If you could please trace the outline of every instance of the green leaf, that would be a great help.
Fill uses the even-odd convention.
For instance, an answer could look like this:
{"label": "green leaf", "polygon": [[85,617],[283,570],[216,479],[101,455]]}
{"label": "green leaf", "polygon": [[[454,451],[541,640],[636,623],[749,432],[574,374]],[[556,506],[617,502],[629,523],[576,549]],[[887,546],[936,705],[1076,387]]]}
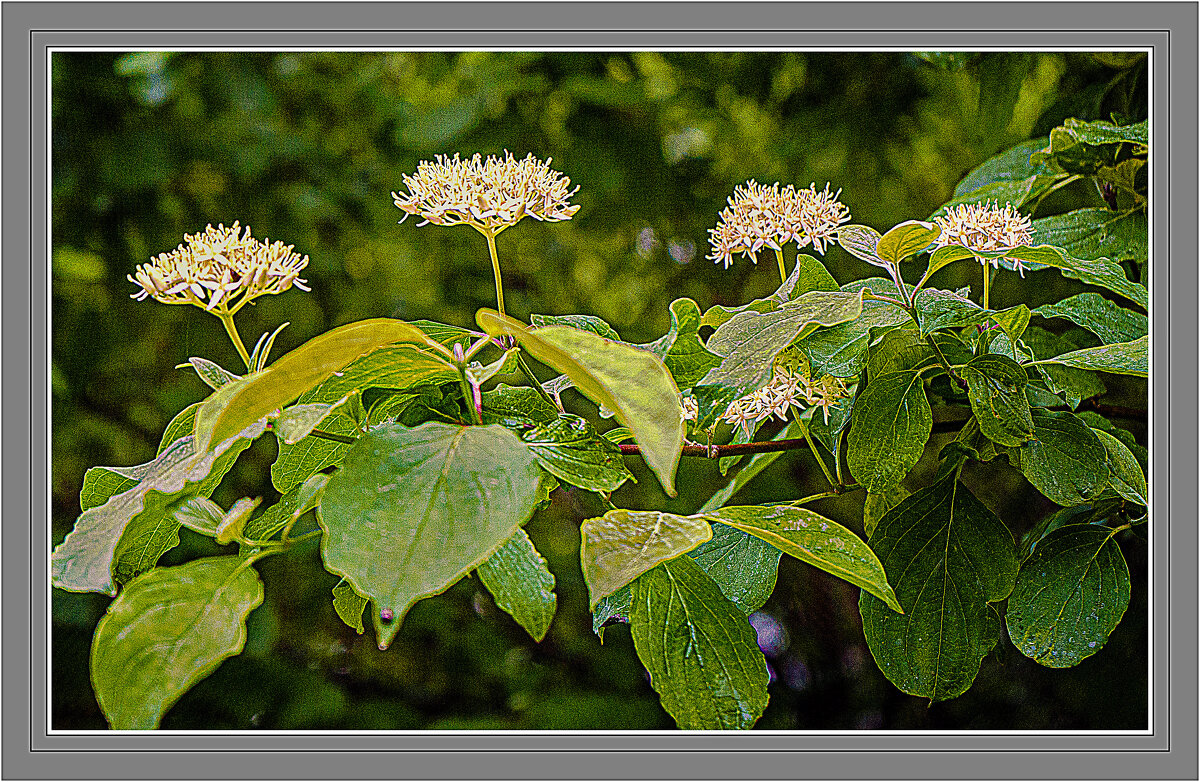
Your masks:
{"label": "green leaf", "polygon": [[875,595],[896,611],[901,610],[881,564],[870,548],[850,530],[808,509],[791,506],[741,506],[721,508],[706,515],[708,519],[726,524],[765,541],[781,551],[840,578]]}
{"label": "green leaf", "polygon": [[329,480],[320,503],[319,518],[326,533],[322,539],[322,557],[328,570],[344,577],[359,594],[369,597],[379,608],[391,610],[395,621],[384,624],[376,612],[375,621],[379,644],[385,649],[399,629],[400,619],[418,599],[441,592],[489,557],[529,518],[536,503],[540,471],[530,449],[500,425],[463,427],[430,422],[411,429],[398,424],[383,425],[360,438],[347,454],[341,469]]}
{"label": "green leaf", "polygon": [[956,261],[975,257],[975,253],[970,249],[957,245],[945,245],[935,250],[931,255],[927,269],[922,279],[922,283],[930,278],[934,273]]}
{"label": "green leaf", "polygon": [[138,484],[110,497],[104,504],[86,509],[77,520],[74,529],[51,554],[52,585],[68,591],[94,591],[116,595],[115,569],[122,561],[120,581],[130,578],[154,564],[161,553],[176,543],[178,524],[170,518],[184,501],[194,496],[210,494],[241,451],[266,429],[262,421],[250,425],[238,438],[231,438],[207,453],[195,454],[191,436],[179,439],[151,462],[140,467]]}
{"label": "green leaf", "polygon": [[689,557],[681,557],[662,563],[633,584],[630,623],[635,650],[650,674],[650,683],[660,697],[663,707],[681,729],[748,729],[756,722],[767,704],[767,663],[757,644],[755,632],[739,609],[723,596],[715,582]]}
{"label": "green leaf", "polygon": [[458,371],[441,356],[411,344],[398,344],[382,347],[358,358],[300,397],[302,403],[326,402],[334,403],[356,390],[374,387],[401,390],[458,380]]}
{"label": "green leaf", "polygon": [[589,422],[578,416],[562,413],[555,421],[539,425],[520,433],[521,440],[529,446],[543,468],[562,481],[592,491],[611,492],[633,476],[626,467],[619,447],[597,433]]}
{"label": "green leaf", "polygon": [[173,418],[164,431],[157,453],[160,454],[169,446],[177,440],[191,434],[194,428],[195,416],[203,402],[197,402],[185,408]]}
{"label": "green leaf", "polygon": [[97,466],[90,468],[85,472],[80,494],[81,512],[104,504],[112,497],[134,487],[144,478],[147,471],[154,463],[150,463],[129,468]]}
{"label": "green leaf", "polygon": [[1007,257],[1058,268],[1064,276],[1118,293],[1145,308],[1149,305],[1146,287],[1128,279],[1118,262],[1126,259],[1146,263],[1145,244],[1146,224],[1134,222],[1128,217],[1115,219],[1108,210],[1085,209],[1033,221],[1033,239],[1040,244],[1033,247],[1019,247],[1006,253]]}
{"label": "green leaf", "polygon": [[899,483],[919,460],[932,431],[932,413],[918,369],[887,373],[872,380],[856,399],[851,427],[847,440],[847,463],[857,482],[869,491],[882,492]]}
{"label": "green leaf", "polygon": [[204,383],[214,390],[230,382],[238,380],[242,377],[228,371],[211,361],[200,357],[191,357],[186,364],[180,366],[190,365]]}
{"label": "green leaf", "polygon": [[[1106,389],[1099,376],[1091,371],[1056,364],[1046,363],[1033,365],[1051,392],[1060,395],[1072,408],[1077,407],[1081,400],[1103,394]],[[1037,358],[1046,359],[1071,351],[1074,346],[1062,338],[1038,327],[1030,327],[1023,336],[1023,340]]]}
{"label": "green leaf", "polygon": [[715,516],[707,514],[713,533],[711,538],[687,554],[716,582],[722,593],[746,615],[761,608],[768,600],[775,587],[781,551],[764,540],[723,523]]}
{"label": "green leaf", "polygon": [[416,327],[424,334],[431,339],[447,348],[453,348],[454,344],[461,344],[464,350],[485,334],[454,325],[421,319],[412,321],[409,324]]}
{"label": "green leaf", "polygon": [[1034,432],[1029,403],[1024,392],[1028,380],[1024,370],[1019,364],[1002,356],[989,354],[975,357],[962,369],[962,376],[968,384],[968,398],[982,433],[997,444],[1012,447],[1019,446],[1032,439]]}
{"label": "green leaf", "polygon": [[1108,482],[1107,454],[1094,431],[1073,414],[1065,412],[1053,413],[1035,408],[1032,412],[1035,438],[1017,451],[1009,452],[1018,456],[1019,467],[1029,481],[1046,497],[1062,506],[1072,506],[1084,503],[1098,496]]}
{"label": "green leaf", "polygon": [[535,641],[541,641],[545,636],[556,611],[555,578],[523,529],[518,529],[514,535],[477,568],[479,579],[493,596],[498,606],[511,615],[530,635]]}
{"label": "green leaf", "polygon": [[541,362],[563,373],[591,400],[613,411],[619,421],[633,432],[644,459],[655,473],[669,495],[675,496],[674,476],[682,450],[684,432],[683,411],[677,386],[662,361],[647,351],[564,326],[548,326],[532,331],[525,329],[519,322],[487,310],[480,310],[476,317],[481,326],[494,335],[505,334],[515,337],[522,347]]}
{"label": "green leaf", "polygon": [[941,228],[934,224],[915,220],[910,220],[897,225],[884,234],[877,242],[876,254],[883,260],[897,265],[929,247],[941,233]]}
{"label": "green leaf", "polygon": [[581,544],[580,557],[583,575],[589,590],[589,607],[594,607],[600,599],[612,593],[660,563],[692,550],[712,537],[713,532],[708,522],[701,516],[683,516],[655,511],[636,511],[615,509],[607,512],[604,516],[585,520],[581,526]]}
{"label": "green leaf", "polygon": [[1133,455],[1144,473],[1148,468],[1148,454],[1146,448],[1138,444],[1136,437],[1128,430],[1117,426],[1101,415],[1092,411],[1082,411],[1077,413],[1077,416],[1095,430],[1103,431],[1117,438]]}
{"label": "green leaf", "polygon": [[570,315],[558,316],[534,314],[530,316],[530,324],[535,327],[541,327],[551,325],[561,325],[593,333],[601,337],[614,341],[621,341],[618,333],[605,321],[597,316],[587,315]]}
{"label": "green leaf", "polygon": [[536,423],[549,423],[557,420],[560,414],[558,409],[533,387],[512,387],[501,384],[491,391],[484,391],[481,395],[484,423],[496,423],[505,418],[518,418],[527,419]]}
{"label": "green leaf", "polygon": [[1110,472],[1110,486],[1123,498],[1144,506],[1148,505],[1148,487],[1140,465],[1131,450],[1113,435],[1098,429],[1092,430],[1106,450]]}
{"label": "green leaf", "polygon": [[795,266],[786,279],[775,292],[768,297],[735,307],[714,306],[705,312],[700,325],[717,328],[738,313],[749,311],[764,313],[777,310],[781,306],[811,291],[837,291],[838,287],[836,282],[817,258],[804,254],[798,254]]}
{"label": "green leaf", "polygon": [[880,340],[870,347],[866,365],[868,378],[873,379],[893,371],[920,369],[936,360],[931,349],[915,327],[893,329],[884,334]]}
{"label": "green leaf", "polygon": [[853,377],[860,372],[865,362],[864,355],[873,341],[880,339],[880,333],[886,335],[892,328],[911,322],[910,316],[902,309],[890,303],[864,299],[861,314],[853,320],[830,327],[818,329],[797,343],[809,360],[812,376],[818,378],[827,374],[837,377]]}
{"label": "green leaf", "polygon": [[209,674],[225,659],[240,652],[246,640],[245,618],[263,599],[263,586],[255,570],[239,557],[214,557],[196,560],[180,566],[156,569],[128,584],[98,624],[91,652],[91,679],[99,704],[112,728],[120,730],[146,730],[156,728],[165,712],[195,683]]}
{"label": "green leaf", "polygon": [[200,534],[215,538],[225,513],[221,507],[211,500],[205,497],[195,497],[184,502],[174,514],[174,520],[179,524]]}
{"label": "green leaf", "polygon": [[766,385],[771,378],[773,362],[779,353],[820,326],[830,326],[856,319],[863,311],[862,291],[855,293],[813,291],[775,311],[766,313],[742,312],[723,324],[710,338],[707,344],[708,349],[724,357],[720,365],[710,370],[693,390],[699,407],[697,426],[703,429],[714,422],[734,399]]}
{"label": "green leaf", "polygon": [[1076,368],[1143,377],[1148,377],[1148,334],[1130,342],[1117,343],[1082,349],[1039,360],[1035,364],[1059,364]]}
{"label": "green leaf", "polygon": [[1121,551],[1113,538],[1115,530],[1092,524],[1072,524],[1055,530],[1040,542],[1022,566],[1008,604],[1006,620],[1009,634],[1015,646],[1025,655],[1048,667],[1061,668],[1073,666],[1100,650],[1123,616],[1130,599],[1130,575]]}
{"label": "green leaf", "polygon": [[991,310],[985,309],[958,292],[926,288],[917,294],[915,305],[921,318],[921,332],[922,336],[941,329],[958,328],[986,323],[994,319],[1012,339],[1019,339],[1030,319],[1029,309],[1023,303],[1003,310]]}
{"label": "green leaf", "polygon": [[845,250],[856,257],[872,265],[883,268],[889,268],[888,262],[881,258],[878,252],[878,246],[882,236],[877,230],[868,226],[852,224],[840,226],[838,230],[838,244]]}
{"label": "green leaf", "polygon": [[868,537],[874,532],[883,516],[906,498],[911,496],[911,492],[898,483],[897,485],[881,493],[874,493],[868,492],[864,501],[864,531]]}
{"label": "green leaf", "polygon": [[[956,200],[982,188],[1004,184],[1022,186],[1031,178],[1043,173],[1040,168],[1031,162],[1031,154],[1041,149],[1045,145],[1041,138],[1023,142],[990,158],[969,172],[956,186],[954,194]],[[1010,202],[1014,207],[1022,206],[1028,195],[1020,198],[989,198],[1000,203]],[[1042,177],[1053,180],[1058,177]]]}
{"label": "green leaf", "polygon": [[[776,460],[783,451],[756,454],[737,472],[729,483],[709,498],[700,509],[700,514],[720,507],[739,490]],[[788,425],[771,439],[775,441],[797,437],[801,436],[802,432],[800,428],[801,424],[793,419]]]}
{"label": "green leaf", "polygon": [[281,442],[288,445],[292,445],[307,436],[333,411],[337,404],[321,403],[311,403],[293,405],[282,410],[279,416],[273,418],[273,429]]}
{"label": "green leaf", "polygon": [[[310,476],[326,468],[340,464],[351,445],[315,437],[310,434],[292,445],[280,441],[278,457],[270,468],[272,484],[281,494],[285,494],[301,484]],[[335,414],[324,420],[323,430],[333,434],[355,437],[359,432],[353,421],[343,415]]]}
{"label": "green leaf", "polygon": [[365,630],[362,617],[369,600],[355,591],[348,581],[343,579],[333,588],[333,606],[340,619],[359,634],[363,634]]}
{"label": "green leaf", "polygon": [[1144,315],[1125,309],[1096,293],[1082,293],[1053,304],[1043,305],[1033,310],[1033,314],[1046,318],[1059,317],[1067,319],[1095,334],[1105,344],[1131,342],[1148,334],[1148,318]]}
{"label": "green leaf", "polygon": [[658,356],[664,363],[680,389],[689,388],[697,382],[712,368],[721,362],[721,357],[709,352],[699,338],[701,319],[699,308],[693,300],[684,298],[673,301],[670,306],[671,326],[667,334],[655,341],[640,346]]}
{"label": "green leaf", "polygon": [[264,513],[248,521],[243,532],[246,539],[252,541],[265,540],[281,530],[290,523],[298,519],[305,513],[317,507],[329,479],[329,475],[318,473],[310,476],[305,480],[288,491],[278,502],[266,509]]}
{"label": "green leaf", "polygon": [[[428,345],[442,352],[446,349],[409,324],[398,320],[381,318],[361,321],[333,329],[311,340],[280,358],[264,371],[247,376],[218,390],[197,414],[195,434],[198,452],[235,435],[249,425],[288,403],[344,368],[358,357],[390,343],[408,341]],[[215,409],[209,420],[204,409],[212,405]],[[219,396],[227,388],[236,389],[230,396]]]}
{"label": "green leaf", "polygon": [[899,615],[874,596],[863,592],[859,601],[867,644],[882,672],[903,692],[935,701],[956,697],[969,689],[983,658],[999,639],[999,619],[990,604],[1004,599],[1011,592],[1018,571],[1014,541],[1006,526],[959,482],[953,472],[904,500],[881,519],[870,540],[906,613]]}

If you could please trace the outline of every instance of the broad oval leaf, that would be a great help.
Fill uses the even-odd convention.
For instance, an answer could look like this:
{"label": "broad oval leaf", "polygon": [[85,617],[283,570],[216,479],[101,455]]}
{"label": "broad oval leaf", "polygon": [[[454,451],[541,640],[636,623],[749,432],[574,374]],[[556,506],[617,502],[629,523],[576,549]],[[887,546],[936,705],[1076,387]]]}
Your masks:
{"label": "broad oval leaf", "polygon": [[790,506],[736,506],[722,508],[706,515],[709,520],[721,522],[765,541],[783,552],[859,587],[881,599],[892,609],[902,612],[882,565],[871,548],[850,530],[808,509]]}
{"label": "broad oval leaf", "polygon": [[1148,504],[1148,486],[1142,469],[1130,448],[1110,433],[1093,428],[1093,432],[1106,450],[1110,474],[1110,485],[1121,497],[1144,506]]}
{"label": "broad oval leaf", "polygon": [[882,492],[898,484],[919,460],[932,431],[932,411],[925,393],[919,369],[890,372],[871,380],[855,402],[851,428],[847,440],[848,448],[847,463],[854,478],[870,492]]}
{"label": "broad oval leaf", "polygon": [[535,641],[541,641],[546,635],[556,610],[555,579],[524,529],[518,529],[514,535],[477,568],[477,573],[480,580],[492,595],[497,605],[512,616],[529,634]]}
{"label": "broad oval leaf", "polygon": [[1115,530],[1095,524],[1072,524],[1055,530],[1042,539],[1022,566],[1008,604],[1006,621],[1009,634],[1015,646],[1025,655],[1048,667],[1060,668],[1073,666],[1100,650],[1123,616],[1130,599],[1130,575],[1124,558],[1114,538]]}
{"label": "broad oval leaf", "polygon": [[130,583],[115,600],[97,626],[91,652],[91,677],[98,701],[112,728],[120,730],[144,730],[156,728],[165,712],[195,683],[212,672],[223,660],[240,652],[246,640],[245,617],[263,601],[263,587],[256,571],[240,557],[213,557],[196,560],[179,566],[155,569]]}
{"label": "broad oval leaf", "polygon": [[536,503],[540,471],[531,452],[517,437],[498,425],[465,427],[429,422],[412,429],[396,424],[384,425],[364,435],[351,447],[340,470],[327,483],[319,508],[323,528],[322,557],[328,570],[344,577],[358,593],[371,599],[380,610],[390,610],[395,621],[383,622],[379,610],[373,614],[381,649],[391,643],[406,612],[418,599],[441,592],[489,557],[530,517]]}
{"label": "broad oval leaf", "polygon": [[703,517],[678,515],[656,511],[636,511],[616,509],[607,512],[604,516],[585,520],[581,526],[581,565],[584,578],[589,590],[589,607],[594,607],[600,599],[612,593],[660,563],[692,550],[712,537],[712,528]]}
{"label": "broad oval leaf", "polygon": [[1108,472],[1106,452],[1093,430],[1073,414],[1065,412],[1050,412],[1034,408],[1032,415],[1034,426],[1034,439],[1009,454],[1018,454],[1019,467],[1029,481],[1046,497],[1064,507],[1082,504],[1096,497],[1108,483]]}
{"label": "broad oval leaf", "polygon": [[477,322],[490,334],[512,336],[539,361],[563,373],[593,401],[613,411],[620,422],[632,431],[644,458],[670,496],[675,496],[674,477],[682,449],[684,433],[683,411],[677,386],[663,362],[647,351],[566,326],[547,326],[532,332],[516,321],[484,308],[477,313]]}
{"label": "broad oval leaf", "polygon": [[856,257],[872,265],[883,268],[889,268],[888,262],[881,258],[877,251],[878,245],[882,237],[878,231],[868,226],[853,224],[838,227],[838,244],[845,250]]}
{"label": "broad oval leaf", "polygon": [[969,689],[983,658],[999,638],[999,617],[989,604],[1004,599],[1012,590],[1018,570],[1014,540],[1006,526],[968,491],[952,473],[909,497],[882,517],[869,542],[882,562],[905,614],[899,614],[865,591],[859,599],[867,643],[882,672],[903,692],[937,701],[956,697]]}
{"label": "broad oval leaf", "polygon": [[[251,423],[282,407],[334,374],[360,356],[384,345],[404,341],[426,345],[448,356],[448,351],[408,323],[392,319],[380,318],[361,321],[333,329],[309,341],[280,358],[264,371],[250,375],[221,387],[205,405],[215,407],[214,414],[206,417],[204,407],[198,412],[195,433],[198,453],[235,435]],[[224,389],[235,389],[232,394],[217,399]]]}
{"label": "broad oval leaf", "polygon": [[1013,360],[998,355],[988,354],[973,358],[962,370],[962,375],[968,385],[968,397],[981,432],[995,443],[1015,448],[1032,439],[1034,432],[1029,403],[1024,392],[1028,380],[1023,368]]}
{"label": "broad oval leaf", "polygon": [[592,491],[611,492],[633,477],[626,467],[619,447],[607,439],[598,435],[590,423],[584,419],[570,414],[561,414],[556,420],[527,429],[520,434],[521,439],[529,446],[543,468],[562,481]]}
{"label": "broad oval leaf", "polygon": [[934,224],[915,220],[910,220],[897,225],[888,231],[878,240],[876,251],[879,257],[883,260],[897,265],[929,247],[941,233],[941,228]]}
{"label": "broad oval leaf", "polygon": [[715,582],[689,557],[683,556],[662,563],[633,583],[629,619],[635,650],[650,674],[650,684],[659,695],[663,707],[683,730],[748,729],[758,720],[768,702],[766,659],[758,648],[756,634],[743,613],[723,595]]}

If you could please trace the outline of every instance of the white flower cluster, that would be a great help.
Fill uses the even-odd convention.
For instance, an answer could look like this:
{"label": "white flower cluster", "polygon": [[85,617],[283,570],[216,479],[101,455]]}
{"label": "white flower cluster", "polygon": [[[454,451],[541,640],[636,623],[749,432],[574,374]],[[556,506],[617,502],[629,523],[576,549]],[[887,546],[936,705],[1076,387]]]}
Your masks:
{"label": "white flower cluster", "polygon": [[837,200],[841,190],[831,194],[828,183],[823,192],[816,191],[814,182],[808,189],[797,190],[792,184],[781,188],[778,182],[768,187],[750,180],[743,186],[739,186],[720,214],[717,226],[709,230],[712,253],[706,257],[716,262],[723,262],[726,269],[732,264],[734,253],[742,253],[757,264],[757,254],[764,246],[779,251],[790,241],[795,241],[799,249],[811,244],[817,252],[824,254],[826,243],[834,244],[838,226],[850,219],[850,210]]}
{"label": "white flower cluster", "polygon": [[207,226],[203,233],[185,234],[185,242],[169,253],[162,253],[146,264],[139,265],[134,274],[126,277],[141,288],[132,298],[140,300],[150,297],[167,304],[193,304],[218,313],[231,313],[258,296],[281,293],[293,286],[305,291],[309,290],[298,274],[308,263],[308,257],[293,252],[293,246],[254,239],[248,226],[243,233],[236,221],[231,228]]}
{"label": "white flower cluster", "polygon": [[391,193],[396,206],[408,215],[417,215],[424,219],[419,225],[431,224],[448,226],[466,224],[493,236],[527,216],[546,221],[570,220],[580,206],[567,203],[579,188],[570,189],[570,180],[544,162],[531,155],[519,161],[506,151],[504,159],[489,155],[485,161],[478,153],[468,160],[461,160],[457,152],[452,159],[438,154],[436,162],[422,161],[414,174],[402,176],[409,193]]}
{"label": "white flower cluster", "polygon": [[[760,423],[773,416],[784,422],[791,407],[801,410],[814,406],[821,406],[824,419],[828,423],[829,410],[850,394],[843,380],[827,375],[814,382],[801,374],[776,365],[771,381],[765,386],[732,402],[720,418],[733,426],[741,426],[749,439]],[[694,398],[685,396],[682,400],[685,420],[696,420],[699,409]]]}
{"label": "white flower cluster", "polygon": [[[980,252],[1001,252],[1032,244],[1032,225],[1029,217],[1022,214],[1008,203],[1002,208],[997,204],[961,204],[948,210],[944,216],[935,217],[934,221],[942,230],[935,244],[938,247],[953,245]],[[1023,274],[1023,267],[1018,259],[1012,259],[1017,270]],[[999,268],[999,256],[991,259],[992,265]],[[988,259],[980,258],[981,263],[986,264]]]}

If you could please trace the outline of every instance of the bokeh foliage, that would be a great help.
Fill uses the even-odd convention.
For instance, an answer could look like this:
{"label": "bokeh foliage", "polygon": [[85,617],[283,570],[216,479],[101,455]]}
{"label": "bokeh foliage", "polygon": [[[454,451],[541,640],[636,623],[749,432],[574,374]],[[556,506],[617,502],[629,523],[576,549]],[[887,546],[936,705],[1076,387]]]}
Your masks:
{"label": "bokeh foliage", "polygon": [[[207,393],[193,373],[173,368],[193,355],[236,367],[237,357],[216,322],[186,308],[131,301],[126,273],[209,223],[252,225],[256,236],[284,240],[312,258],[305,275],[313,291],[265,298],[238,317],[248,343],[285,320],[276,356],[335,325],[369,317],[428,318],[467,326],[495,297],[483,239],[470,230],[401,225],[390,195],[419,161],[440,153],[535,153],[580,185],[576,218],[553,226],[530,224],[499,239],[511,314],[590,312],[606,319],[628,342],[650,342],[671,325],[667,302],[686,295],[706,307],[748,301],[775,289],[775,265],[740,261],[727,271],[706,261],[707,232],[734,186],[745,181],[834,184],[857,222],[885,229],[906,219],[922,219],[950,198],[959,179],[991,154],[1048,131],[1064,119],[1145,118],[1145,62],[1109,54],[838,53],[766,52],[156,53],[55,53],[52,65],[52,488],[55,543],[71,528],[84,469],[96,464],[135,464],[152,459],[162,430],[176,412]],[[594,497],[564,493],[528,525],[558,580],[559,610],[545,642],[534,645],[472,578],[414,608],[388,652],[342,625],[330,606],[331,578],[319,567],[316,551],[262,563],[267,603],[251,615],[247,651],[196,687],[167,715],[163,728],[669,728],[624,629],[612,627],[602,648],[593,633],[577,559],[579,521],[600,510]],[[1132,608],[1103,655],[1067,671],[1046,672],[1002,642],[1000,666],[988,666],[967,696],[932,707],[896,692],[870,662],[855,607],[856,590],[788,561],[766,610],[790,637],[771,662],[776,674],[763,728],[1120,728],[1145,726],[1145,593],[1135,587]],[[105,725],[82,671],[104,598],[54,591],[53,722],[64,729]],[[684,460],[679,499],[667,501],[645,467],[629,459],[640,483],[622,488],[622,505],[690,512],[720,484],[716,464]],[[963,478],[997,514],[1030,525],[1050,509],[1021,479],[968,473]],[[275,447],[265,438],[247,451],[215,496],[220,503],[264,493]],[[805,486],[817,471],[809,456],[795,452],[779,459],[738,498],[746,503],[776,499],[780,483]],[[1054,302],[1082,288],[1067,280],[1031,291],[1013,280],[992,291],[997,304]],[[869,275],[870,267],[835,247],[825,261],[840,283]],[[827,501],[821,512],[861,531],[861,503],[844,497]],[[187,532],[167,564],[208,552],[208,542]],[[1135,585],[1145,583],[1143,554],[1127,550]],[[944,287],[978,283],[964,266]],[[1052,198],[1072,204],[1085,196],[1066,187]]]}

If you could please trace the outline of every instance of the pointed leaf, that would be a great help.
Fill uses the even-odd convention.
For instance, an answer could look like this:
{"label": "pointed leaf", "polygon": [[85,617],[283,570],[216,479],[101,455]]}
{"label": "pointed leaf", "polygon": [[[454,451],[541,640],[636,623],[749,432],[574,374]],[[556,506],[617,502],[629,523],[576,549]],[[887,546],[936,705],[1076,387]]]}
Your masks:
{"label": "pointed leaf", "polygon": [[391,610],[394,621],[383,623],[377,611],[375,621],[379,643],[385,648],[399,629],[400,619],[418,599],[441,592],[489,557],[529,518],[536,502],[540,472],[530,450],[502,426],[463,427],[430,422],[411,429],[398,424],[387,424],[364,435],[350,449],[340,470],[329,480],[321,500],[319,518],[326,533],[322,539],[322,557],[328,570],[344,577],[358,593],[370,598],[382,610]]}
{"label": "pointed leaf", "polygon": [[928,267],[922,279],[927,280],[935,273],[946,266],[957,261],[975,257],[975,253],[971,250],[957,245],[945,245],[935,250],[931,255]]}
{"label": "pointed leaf", "polygon": [[226,388],[237,388],[235,394],[219,400],[209,399],[220,408],[210,421],[202,421],[204,408],[197,414],[196,439],[198,453],[233,436],[253,422],[282,407],[325,380],[360,356],[387,344],[402,341],[416,342],[445,352],[445,348],[430,339],[413,326],[398,320],[380,318],[361,321],[333,329],[309,341],[280,358],[265,370],[245,377],[218,390],[214,397]]}
{"label": "pointed leaf", "polygon": [[879,243],[882,237],[878,231],[868,226],[851,224],[840,226],[838,230],[838,244],[845,250],[856,257],[872,265],[883,268],[889,268],[888,262],[881,258],[877,252]]}
{"label": "pointed leaf", "polygon": [[1018,571],[1014,540],[1006,527],[951,474],[907,498],[883,517],[869,541],[882,562],[905,614],[895,613],[876,597],[864,592],[859,599],[867,643],[882,672],[903,692],[937,701],[956,697],[969,689],[983,658],[999,639],[999,619],[990,603],[1002,600],[1011,592]]}
{"label": "pointed leaf", "polygon": [[541,362],[567,375],[577,388],[595,402],[613,411],[619,421],[633,432],[646,462],[656,474],[668,495],[675,496],[674,476],[682,450],[684,432],[683,413],[677,386],[662,361],[647,351],[564,326],[547,326],[531,332],[516,321],[488,310],[480,310],[476,317],[481,326],[494,335],[506,334],[515,337],[522,347]]}
{"label": "pointed leaf", "polygon": [[241,376],[228,371],[211,361],[200,357],[191,357],[186,364],[181,366],[191,365],[201,380],[211,388],[216,389],[230,382],[238,380]]}
{"label": "pointed leaf", "polygon": [[701,517],[689,517],[655,511],[636,511],[618,509],[608,511],[604,516],[585,520],[581,526],[581,547],[580,558],[584,578],[589,590],[589,607],[594,607],[600,599],[612,593],[662,562],[692,550],[713,536],[711,526]]}
{"label": "pointed leaf", "polygon": [[684,298],[673,301],[670,306],[671,326],[667,334],[655,341],[641,346],[661,358],[680,389],[689,388],[701,379],[707,371],[721,362],[721,357],[709,352],[699,338],[701,319],[699,308],[693,300]]}
{"label": "pointed leaf", "polygon": [[1010,359],[997,355],[982,355],[971,360],[962,370],[962,376],[968,384],[968,398],[982,433],[997,444],[1012,447],[1019,446],[1033,438],[1034,431],[1029,404],[1024,391],[1028,381],[1024,368]]}
{"label": "pointed leaf", "polygon": [[706,515],[708,519],[726,524],[763,540],[787,554],[847,581],[878,597],[897,612],[901,610],[879,560],[866,543],[845,527],[808,509],[790,506],[741,506],[721,508]]}
{"label": "pointed leaf", "polygon": [[899,483],[919,460],[932,431],[932,413],[918,369],[888,373],[873,379],[861,393],[855,403],[851,429],[847,438],[847,463],[855,479],[869,491],[882,492]]}
{"label": "pointed leaf", "polygon": [[343,579],[333,588],[333,606],[340,619],[359,634],[363,634],[365,630],[362,617],[369,600],[356,592],[347,580]]}
{"label": "pointed leaf", "polygon": [[555,578],[523,529],[518,529],[512,537],[477,568],[479,579],[493,596],[498,606],[511,615],[530,635],[535,641],[541,641],[545,636],[556,611]]}
{"label": "pointed leaf", "polygon": [[702,326],[718,327],[739,313],[749,311],[764,313],[777,310],[781,306],[798,298],[803,294],[813,291],[838,291],[838,286],[821,261],[809,255],[801,253],[797,257],[795,266],[786,279],[773,294],[763,299],[757,299],[747,304],[734,307],[715,305],[705,312],[701,322]]}
{"label": "pointed leaf", "polygon": [[1145,287],[1128,279],[1119,265],[1106,257],[1087,259],[1076,258],[1057,246],[1045,244],[1031,247],[1021,247],[1005,252],[1007,258],[1035,263],[1056,268],[1065,276],[1118,293],[1145,308],[1148,304],[1148,293]]}
{"label": "pointed leaf", "polygon": [[1105,448],[1107,454],[1110,473],[1110,486],[1123,498],[1144,506],[1148,505],[1148,487],[1142,469],[1131,450],[1113,435],[1098,429],[1092,430]]}
{"label": "pointed leaf", "polygon": [[709,515],[707,519],[712,522],[713,537],[687,554],[716,582],[722,593],[746,615],[761,608],[768,600],[775,587],[781,551],[760,538],[720,522],[717,517]]}
{"label": "pointed leaf", "polygon": [[1048,667],[1060,668],[1073,666],[1100,650],[1123,616],[1130,599],[1130,575],[1124,558],[1114,539],[1115,530],[1094,524],[1072,524],[1055,530],[1042,539],[1022,566],[1008,604],[1006,622],[1012,642],[1023,654]]}
{"label": "pointed leaf", "polygon": [[663,563],[633,583],[630,622],[635,651],[649,672],[651,685],[658,693],[663,706],[681,729],[748,729],[756,722],[766,705],[768,676],[765,658],[757,646],[756,635],[743,614],[721,592],[714,581],[689,557],[680,557]]}
{"label": "pointed leaf", "polygon": [[1115,343],[1064,353],[1054,357],[1038,360],[1036,364],[1059,364],[1076,368],[1120,374],[1148,377],[1148,334],[1130,342]]}
{"label": "pointed leaf", "polygon": [[209,674],[225,659],[240,652],[246,640],[245,618],[263,599],[263,586],[255,570],[239,557],[215,557],[196,560],[180,566],[156,569],[131,582],[112,604],[97,627],[91,653],[91,677],[98,701],[112,728],[120,730],[143,730],[156,728],[164,713],[195,683]]}
{"label": "pointed leaf", "polygon": [[1057,317],[1065,318],[1092,332],[1105,344],[1131,342],[1148,334],[1148,318],[1144,315],[1125,309],[1097,293],[1082,293],[1053,304],[1043,305],[1033,310],[1033,314],[1046,318]]}

